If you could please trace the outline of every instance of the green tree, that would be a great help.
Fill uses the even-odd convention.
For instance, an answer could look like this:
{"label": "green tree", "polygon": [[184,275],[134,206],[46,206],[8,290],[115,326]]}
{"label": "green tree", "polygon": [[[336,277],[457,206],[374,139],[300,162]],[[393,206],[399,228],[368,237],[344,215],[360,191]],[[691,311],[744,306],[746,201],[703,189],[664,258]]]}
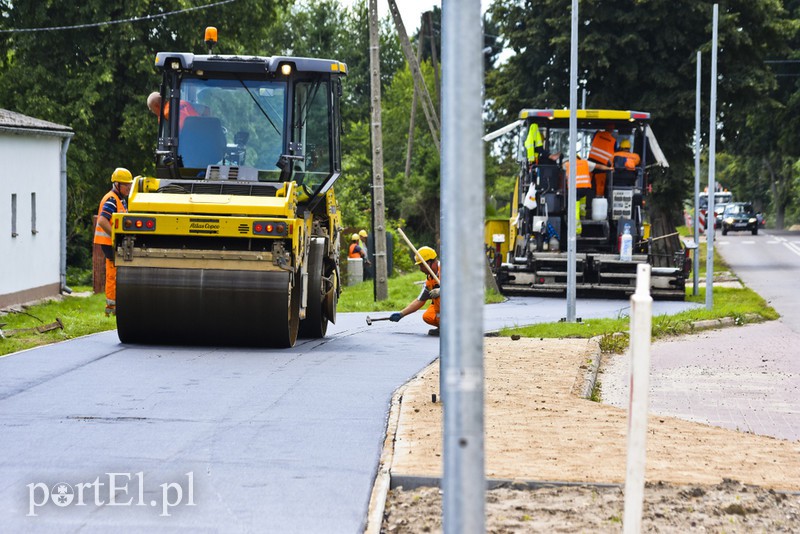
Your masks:
{"label": "green tree", "polygon": [[[612,3],[595,0],[586,0],[580,3],[579,50],[579,78],[585,80],[588,91],[587,108],[637,109],[650,112],[654,118],[653,127],[670,162],[670,169],[653,175],[655,218],[679,215],[682,200],[690,193],[693,180],[692,140],[694,127],[695,75],[695,52],[700,49],[704,55],[704,107],[707,102],[711,39],[712,2],[688,0],[623,0]],[[488,75],[487,90],[498,120],[510,121],[522,107],[566,107],[569,102],[570,1],[566,0],[496,0],[492,7],[492,16],[515,55],[504,65]],[[775,78],[764,62],[770,55],[785,52],[798,19],[788,17],[781,0],[754,1],[732,0],[722,4],[720,8],[718,106],[720,121],[718,151],[750,151],[739,140],[752,134],[746,127],[756,106],[765,101],[775,86]]]}
{"label": "green tree", "polygon": [[109,178],[115,166],[127,167],[135,174],[151,171],[156,134],[156,122],[145,106],[146,96],[159,85],[160,78],[152,66],[156,52],[163,50],[180,50],[204,52],[203,31],[206,25],[218,26],[220,37],[219,52],[226,53],[260,53],[270,41],[270,29],[278,11],[286,7],[288,0],[243,0],[202,10],[190,11],[158,18],[113,24],[107,22],[162,14],[196,6],[191,1],[138,0],[122,3],[88,0],[81,2],[58,0],[24,2],[0,1],[0,30],[13,30],[104,23],[96,26],[31,32],[7,32],[0,35],[6,53],[0,61],[0,99],[5,107],[21,113],[72,127],[75,133],[68,155],[68,261],[70,265],[88,265],[92,237],[91,218],[101,197],[109,187]]}

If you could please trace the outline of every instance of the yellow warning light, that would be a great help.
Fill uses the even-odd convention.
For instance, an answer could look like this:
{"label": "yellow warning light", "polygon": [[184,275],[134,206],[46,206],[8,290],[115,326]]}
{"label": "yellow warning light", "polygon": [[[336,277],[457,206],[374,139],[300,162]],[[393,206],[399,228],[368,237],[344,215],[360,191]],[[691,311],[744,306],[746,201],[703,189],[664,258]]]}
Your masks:
{"label": "yellow warning light", "polygon": [[212,46],[217,43],[218,37],[217,28],[210,26],[205,29],[205,40],[206,44]]}
{"label": "yellow warning light", "polygon": [[285,64],[281,65],[281,73],[286,76],[290,75],[292,71],[292,66],[289,64]]}

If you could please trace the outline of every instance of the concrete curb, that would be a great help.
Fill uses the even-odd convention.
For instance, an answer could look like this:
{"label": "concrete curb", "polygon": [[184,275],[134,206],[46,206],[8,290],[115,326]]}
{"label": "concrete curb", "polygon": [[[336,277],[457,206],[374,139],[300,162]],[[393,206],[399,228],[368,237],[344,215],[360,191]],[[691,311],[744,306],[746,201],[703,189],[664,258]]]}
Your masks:
{"label": "concrete curb", "polygon": [[416,378],[416,375],[407,382],[398,388],[394,393],[391,401],[384,442],[378,468],[369,503],[366,526],[364,532],[366,534],[379,534],[382,526],[386,500],[391,486],[391,468],[394,452],[394,448],[401,410],[403,395],[409,383]]}
{"label": "concrete curb", "polygon": [[602,336],[597,336],[589,340],[596,345],[591,356],[591,361],[584,373],[582,386],[579,386],[577,393],[574,389],[573,391],[583,398],[590,399],[595,386],[597,382],[597,378],[602,361],[602,351],[600,347],[599,342]]}

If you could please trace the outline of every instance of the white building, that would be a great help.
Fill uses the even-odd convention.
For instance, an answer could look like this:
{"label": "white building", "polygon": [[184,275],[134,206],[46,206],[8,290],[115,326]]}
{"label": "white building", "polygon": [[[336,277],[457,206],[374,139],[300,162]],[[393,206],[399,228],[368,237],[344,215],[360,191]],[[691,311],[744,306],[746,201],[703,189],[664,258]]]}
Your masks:
{"label": "white building", "polygon": [[66,155],[73,131],[68,127],[5,110],[0,108],[0,207],[0,307],[16,304],[59,294],[66,284]]}

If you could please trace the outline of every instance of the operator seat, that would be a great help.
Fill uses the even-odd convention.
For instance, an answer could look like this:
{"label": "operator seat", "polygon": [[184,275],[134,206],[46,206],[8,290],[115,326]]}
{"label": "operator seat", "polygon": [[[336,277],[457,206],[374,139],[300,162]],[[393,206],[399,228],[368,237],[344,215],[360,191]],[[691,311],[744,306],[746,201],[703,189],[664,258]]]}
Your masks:
{"label": "operator seat", "polygon": [[179,152],[182,157],[183,166],[189,168],[200,168],[204,169],[209,165],[217,164],[223,158],[227,143],[224,131],[219,118],[213,117],[187,116],[179,135]]}

